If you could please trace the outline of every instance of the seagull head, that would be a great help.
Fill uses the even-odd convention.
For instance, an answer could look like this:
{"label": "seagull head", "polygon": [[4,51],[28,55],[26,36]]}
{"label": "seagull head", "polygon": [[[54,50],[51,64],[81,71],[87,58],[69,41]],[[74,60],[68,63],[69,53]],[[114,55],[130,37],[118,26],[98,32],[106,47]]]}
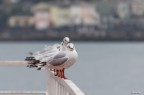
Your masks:
{"label": "seagull head", "polygon": [[69,37],[64,37],[63,42],[64,44],[68,44],[70,41]]}
{"label": "seagull head", "polygon": [[74,44],[72,43],[68,43],[67,46],[68,50],[73,51],[75,48]]}

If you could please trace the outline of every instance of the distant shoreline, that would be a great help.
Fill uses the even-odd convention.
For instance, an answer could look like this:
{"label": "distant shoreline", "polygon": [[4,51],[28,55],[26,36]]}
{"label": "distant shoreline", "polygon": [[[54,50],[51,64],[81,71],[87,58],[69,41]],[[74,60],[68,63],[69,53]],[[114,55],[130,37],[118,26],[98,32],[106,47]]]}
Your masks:
{"label": "distant shoreline", "polygon": [[127,41],[144,41],[144,32],[142,31],[133,32],[117,31],[119,32],[113,31],[108,31],[110,32],[102,31],[89,31],[73,32],[58,32],[42,31],[43,32],[37,31],[15,31],[17,32],[11,31],[7,31],[9,32],[0,32],[0,41],[58,41],[62,39],[67,36],[71,38],[74,41],[92,41],[103,42],[107,42],[111,41],[113,42],[118,41],[116,42]]}

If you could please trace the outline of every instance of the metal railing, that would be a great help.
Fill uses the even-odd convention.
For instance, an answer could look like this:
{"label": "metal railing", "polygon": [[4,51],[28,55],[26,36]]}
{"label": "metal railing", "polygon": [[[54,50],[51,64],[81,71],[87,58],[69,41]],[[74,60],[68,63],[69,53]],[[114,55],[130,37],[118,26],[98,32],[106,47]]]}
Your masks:
{"label": "metal railing", "polygon": [[[86,95],[70,80],[66,79],[62,79],[56,76],[48,69],[46,69],[48,81],[47,87],[48,85],[47,91],[0,91],[0,94],[28,94],[32,95],[30,94],[43,95]],[[0,67],[3,66],[26,66],[27,62],[28,61],[0,61]]]}

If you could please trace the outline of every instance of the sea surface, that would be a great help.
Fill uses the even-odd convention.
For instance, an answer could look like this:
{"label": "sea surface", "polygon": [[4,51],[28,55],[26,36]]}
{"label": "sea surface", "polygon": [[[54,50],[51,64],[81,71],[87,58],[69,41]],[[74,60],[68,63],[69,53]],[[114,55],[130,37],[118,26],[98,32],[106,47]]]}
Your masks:
{"label": "sea surface", "polygon": [[[144,42],[74,42],[76,48],[79,55],[79,57],[76,63],[70,68],[66,70],[66,76],[70,79],[87,95],[144,95]],[[36,69],[24,67],[0,67],[0,90],[46,90],[47,88],[47,79],[46,72],[45,70],[37,71]],[[28,53],[32,51],[36,51],[41,49],[46,45],[51,45],[60,42],[48,42],[44,41],[46,42],[0,42],[0,60],[24,60],[27,55],[28,57]]]}

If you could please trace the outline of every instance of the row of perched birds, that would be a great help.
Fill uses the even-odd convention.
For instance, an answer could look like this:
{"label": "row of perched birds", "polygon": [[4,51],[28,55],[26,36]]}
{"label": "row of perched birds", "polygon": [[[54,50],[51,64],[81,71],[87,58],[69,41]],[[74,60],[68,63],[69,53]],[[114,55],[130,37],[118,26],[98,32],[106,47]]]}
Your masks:
{"label": "row of perched birds", "polygon": [[55,72],[55,76],[56,76],[66,79],[64,72],[65,69],[70,67],[71,66],[75,63],[78,56],[78,54],[73,43],[70,42],[70,38],[68,37],[64,37],[62,42],[60,44],[56,44],[49,46],[47,46],[43,49],[39,51],[32,53],[29,54],[31,55],[24,60],[28,61],[28,63],[27,67],[32,68],[37,68],[37,70],[41,70],[43,68],[47,68],[54,71]]}

